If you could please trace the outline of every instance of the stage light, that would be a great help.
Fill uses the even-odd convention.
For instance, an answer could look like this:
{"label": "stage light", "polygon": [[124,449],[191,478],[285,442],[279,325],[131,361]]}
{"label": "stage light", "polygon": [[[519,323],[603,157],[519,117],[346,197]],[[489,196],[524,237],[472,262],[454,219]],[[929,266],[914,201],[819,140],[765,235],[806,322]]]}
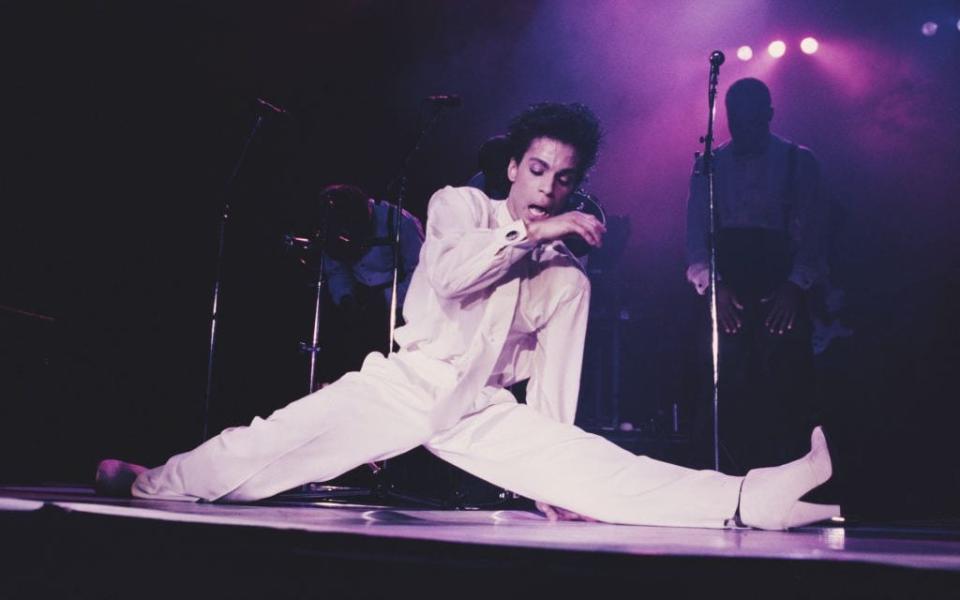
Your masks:
{"label": "stage light", "polygon": [[753,52],[751,47],[745,45],[738,48],[737,52],[737,56],[740,60],[745,61],[750,60],[753,56]]}
{"label": "stage light", "polygon": [[931,37],[937,33],[938,29],[938,24],[932,21],[928,21],[923,24],[921,28],[921,31],[924,36]]}
{"label": "stage light", "polygon": [[806,54],[811,55],[818,51],[819,45],[818,41],[812,37],[807,37],[802,40],[800,44],[801,50]]}
{"label": "stage light", "polygon": [[776,58],[780,58],[785,54],[786,50],[786,43],[780,40],[776,40],[768,46],[768,52],[772,57]]}
{"label": "stage light", "polygon": [[959,32],[960,30],[960,20],[958,20],[957,23],[957,28]]}

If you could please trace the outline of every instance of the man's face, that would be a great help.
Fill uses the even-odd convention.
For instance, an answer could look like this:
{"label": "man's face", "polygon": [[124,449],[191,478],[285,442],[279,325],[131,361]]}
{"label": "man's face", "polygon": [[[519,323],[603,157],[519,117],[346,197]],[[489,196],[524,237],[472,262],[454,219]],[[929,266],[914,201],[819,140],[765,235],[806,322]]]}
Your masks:
{"label": "man's face", "polygon": [[507,175],[512,184],[506,201],[509,212],[513,218],[523,220],[528,223],[544,219],[560,212],[565,205],[566,199],[574,190],[578,182],[578,157],[575,149],[570,145],[551,138],[542,137],[533,139],[518,165],[515,159],[511,159],[507,171]]}
{"label": "man's face", "polygon": [[727,100],[727,108],[728,126],[735,145],[747,151],[762,149],[770,132],[770,123],[773,113],[772,109],[765,99],[746,97]]}

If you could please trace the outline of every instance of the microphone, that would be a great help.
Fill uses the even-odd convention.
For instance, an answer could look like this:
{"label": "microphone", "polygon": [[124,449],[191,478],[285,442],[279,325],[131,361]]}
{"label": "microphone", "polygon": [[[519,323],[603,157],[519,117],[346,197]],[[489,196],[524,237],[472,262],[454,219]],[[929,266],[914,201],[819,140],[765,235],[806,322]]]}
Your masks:
{"label": "microphone", "polygon": [[288,117],[292,117],[291,113],[285,109],[262,98],[257,97],[255,100],[257,110],[259,110],[271,114]]}
{"label": "microphone", "polygon": [[710,54],[709,59],[710,65],[716,68],[723,64],[725,60],[725,55],[719,50],[715,50]]}
{"label": "microphone", "polygon": [[431,95],[424,98],[424,102],[431,104],[431,105],[443,108],[457,108],[462,104],[462,100],[459,95],[451,94],[442,94],[438,95]]}

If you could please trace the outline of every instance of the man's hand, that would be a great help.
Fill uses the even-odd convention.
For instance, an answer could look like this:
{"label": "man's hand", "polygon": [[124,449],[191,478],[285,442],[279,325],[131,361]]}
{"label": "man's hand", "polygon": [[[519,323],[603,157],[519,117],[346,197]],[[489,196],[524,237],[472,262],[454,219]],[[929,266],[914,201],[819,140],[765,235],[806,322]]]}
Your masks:
{"label": "man's hand", "polygon": [[550,522],[565,521],[597,522],[598,520],[588,517],[557,507],[555,507],[543,502],[538,501],[534,503],[536,507]]}
{"label": "man's hand", "polygon": [[734,334],[740,331],[742,327],[742,321],[740,313],[744,308],[733,291],[728,287],[722,284],[718,283],[717,290],[717,302],[718,320],[720,328],[727,334]]}
{"label": "man's hand", "polygon": [[540,220],[530,222],[526,224],[529,239],[537,243],[562,239],[569,235],[577,235],[584,239],[591,246],[599,248],[602,244],[602,236],[606,231],[606,227],[592,215],[574,210]]}
{"label": "man's hand", "polygon": [[772,334],[782,335],[793,328],[802,300],[802,289],[793,282],[788,281],[783,284],[769,296],[760,301],[769,305],[769,310],[764,324]]}

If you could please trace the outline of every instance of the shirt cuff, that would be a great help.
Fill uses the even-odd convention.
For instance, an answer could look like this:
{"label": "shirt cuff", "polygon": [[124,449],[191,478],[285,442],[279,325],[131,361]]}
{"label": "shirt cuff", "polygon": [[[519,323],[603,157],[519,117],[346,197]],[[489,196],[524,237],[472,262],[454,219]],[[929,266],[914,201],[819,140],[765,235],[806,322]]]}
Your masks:
{"label": "shirt cuff", "polygon": [[689,266],[686,272],[687,280],[692,284],[699,295],[703,295],[708,288],[710,283],[709,266],[704,263],[696,263]]}
{"label": "shirt cuff", "polygon": [[499,228],[495,230],[495,234],[502,243],[504,248],[513,248],[528,251],[534,248],[537,245],[529,239],[527,229],[523,220],[517,220],[507,225]]}

